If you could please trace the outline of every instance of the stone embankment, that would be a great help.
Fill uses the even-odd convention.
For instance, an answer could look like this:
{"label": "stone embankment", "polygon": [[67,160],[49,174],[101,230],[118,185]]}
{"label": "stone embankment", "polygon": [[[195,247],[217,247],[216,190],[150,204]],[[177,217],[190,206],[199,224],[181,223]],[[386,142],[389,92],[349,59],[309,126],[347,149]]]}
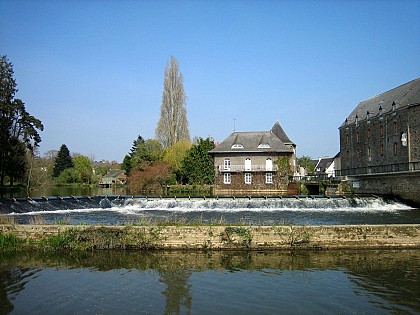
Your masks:
{"label": "stone embankment", "polygon": [[213,226],[209,225],[191,226],[113,226],[29,225],[0,225],[0,234],[3,240],[12,235],[17,241],[17,246],[28,249],[41,249],[45,247],[54,250],[124,249],[194,249],[222,250],[243,249],[250,250],[283,249],[351,249],[406,248],[420,248],[420,224],[411,225],[362,225],[302,226]]}

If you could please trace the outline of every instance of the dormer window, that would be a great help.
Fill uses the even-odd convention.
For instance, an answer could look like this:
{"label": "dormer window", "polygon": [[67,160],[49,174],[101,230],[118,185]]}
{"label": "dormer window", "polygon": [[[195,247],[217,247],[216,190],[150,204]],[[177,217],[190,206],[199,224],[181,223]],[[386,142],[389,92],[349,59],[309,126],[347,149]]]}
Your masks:
{"label": "dormer window", "polygon": [[233,144],[231,148],[234,149],[242,149],[245,147],[241,144]]}
{"label": "dormer window", "polygon": [[265,143],[262,143],[258,145],[258,148],[261,149],[267,149],[271,148],[269,144]]}

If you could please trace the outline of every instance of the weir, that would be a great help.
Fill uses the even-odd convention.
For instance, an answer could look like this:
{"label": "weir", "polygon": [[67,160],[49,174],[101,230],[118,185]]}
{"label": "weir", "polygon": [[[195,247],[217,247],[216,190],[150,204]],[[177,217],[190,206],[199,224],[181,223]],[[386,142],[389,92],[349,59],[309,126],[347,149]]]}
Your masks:
{"label": "weir", "polygon": [[368,208],[373,206],[393,204],[395,201],[382,198],[374,195],[361,197],[357,196],[348,197],[337,195],[306,195],[284,196],[260,196],[256,197],[250,196],[185,196],[181,197],[173,196],[139,196],[117,195],[101,196],[57,196],[7,199],[0,201],[0,213],[6,214],[13,213],[23,213],[61,210],[84,209],[104,209],[113,208],[134,207],[146,209],[166,209],[170,210],[183,209],[209,210],[216,209],[322,209],[326,208],[330,209],[351,208]]}

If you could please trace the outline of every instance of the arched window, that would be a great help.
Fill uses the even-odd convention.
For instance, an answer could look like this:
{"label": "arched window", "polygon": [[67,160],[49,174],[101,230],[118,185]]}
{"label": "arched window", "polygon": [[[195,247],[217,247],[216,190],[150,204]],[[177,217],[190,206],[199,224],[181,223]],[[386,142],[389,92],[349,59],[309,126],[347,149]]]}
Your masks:
{"label": "arched window", "polygon": [[266,171],[272,171],[272,159],[270,158],[269,157],[266,161]]}
{"label": "arched window", "polygon": [[252,167],[251,159],[247,158],[245,161],[245,171],[251,171]]}
{"label": "arched window", "polygon": [[224,170],[230,170],[231,163],[230,159],[225,159],[224,162]]}

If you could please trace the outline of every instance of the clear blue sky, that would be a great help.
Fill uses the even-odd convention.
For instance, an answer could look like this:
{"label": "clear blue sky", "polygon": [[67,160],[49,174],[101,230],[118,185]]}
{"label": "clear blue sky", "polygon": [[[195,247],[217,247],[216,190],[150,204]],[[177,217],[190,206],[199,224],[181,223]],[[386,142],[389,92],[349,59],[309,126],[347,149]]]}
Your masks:
{"label": "clear blue sky", "polygon": [[57,148],[64,143],[74,152],[102,159],[122,161],[137,135],[153,139],[160,111],[164,69],[171,55],[178,59],[188,100],[187,111],[191,136],[211,137],[220,142],[232,132],[235,117],[237,131],[268,131],[278,119],[288,135],[297,145],[297,156],[308,155],[314,158],[339,152],[338,128],[347,116],[360,101],[420,77],[420,1],[213,1],[75,1],[0,0],[0,55],[6,55],[13,63],[19,91],[17,96],[26,103],[28,111],[44,123],[40,153]]}

